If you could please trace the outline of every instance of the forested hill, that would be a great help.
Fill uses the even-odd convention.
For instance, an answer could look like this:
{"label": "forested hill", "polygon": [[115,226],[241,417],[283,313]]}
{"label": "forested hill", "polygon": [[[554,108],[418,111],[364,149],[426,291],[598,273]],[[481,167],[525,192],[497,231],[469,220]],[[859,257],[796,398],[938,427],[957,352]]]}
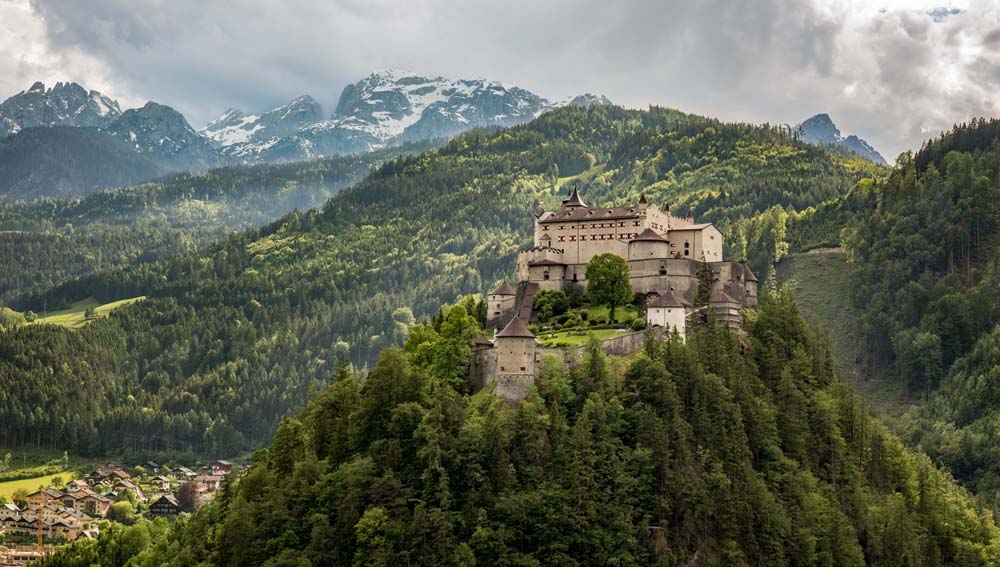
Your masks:
{"label": "forested hill", "polygon": [[31,202],[0,200],[0,264],[6,268],[0,273],[0,304],[29,292],[42,291],[72,278],[125,264],[146,262],[186,252],[219,240],[228,232],[263,226],[295,209],[306,210],[319,207],[340,190],[363,179],[374,167],[399,156],[417,153],[444,141],[402,145],[389,150],[282,165],[219,168],[202,175],[179,174],[161,181],[107,190],[78,200],[40,199]]}
{"label": "forested hill", "polygon": [[[790,138],[781,129],[730,124],[660,108],[640,112],[604,105],[555,110],[524,126],[491,132],[471,132],[455,138],[440,150],[391,162],[330,201],[322,211],[295,213],[263,229],[230,236],[217,245],[158,262],[118,268],[66,284],[18,305],[33,309],[88,297],[108,300],[147,296],[147,300],[118,310],[78,331],[35,326],[10,329],[0,344],[0,374],[7,396],[0,396],[0,435],[9,443],[35,442],[80,451],[170,451],[179,446],[225,454],[264,443],[281,416],[292,414],[305,400],[309,389],[327,384],[342,353],[358,366],[367,366],[384,347],[400,344],[409,323],[468,293],[480,292],[512,274],[516,249],[527,242],[537,200],[556,205],[566,183],[578,183],[593,202],[625,202],[645,190],[649,198],[678,207],[715,205],[708,217],[727,224],[787,199],[802,207],[844,191],[877,166],[838,157]],[[772,237],[749,240],[752,249],[777,245]]]}
{"label": "forested hill", "polygon": [[891,566],[996,565],[1000,560],[1000,534],[989,510],[980,508],[925,456],[911,452],[867,413],[836,378],[827,343],[808,332],[789,295],[765,291],[744,345],[729,331],[713,323],[690,330],[687,341],[651,342],[647,351],[626,359],[607,359],[593,342],[579,367],[547,366],[534,393],[514,409],[488,391],[463,396],[439,370],[443,361],[479,330],[461,306],[450,309],[438,329],[413,333],[404,350],[388,349],[364,380],[344,368],[298,419],[283,420],[270,449],[256,452],[248,475],[227,484],[213,502],[189,518],[103,530],[98,539],[71,544],[40,563],[41,567],[268,566],[434,566],[642,565]]}
{"label": "forested hill", "polygon": [[975,120],[926,143],[916,155],[904,154],[891,174],[883,179],[862,182],[846,195],[794,218],[787,228],[793,246],[842,244],[849,263],[851,308],[864,351],[861,361],[869,381],[883,383],[882,391],[901,392],[904,406],[913,406],[900,422],[903,439],[925,451],[983,497],[995,500],[1000,476],[1000,451],[995,439],[1000,417],[1000,350],[997,345],[1000,334],[1000,207],[1000,121]]}

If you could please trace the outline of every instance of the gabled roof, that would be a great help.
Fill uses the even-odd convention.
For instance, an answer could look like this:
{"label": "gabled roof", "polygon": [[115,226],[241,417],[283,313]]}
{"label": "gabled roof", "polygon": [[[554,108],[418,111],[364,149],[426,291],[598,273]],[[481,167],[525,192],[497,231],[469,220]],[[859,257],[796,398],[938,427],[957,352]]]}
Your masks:
{"label": "gabled roof", "polygon": [[672,308],[689,307],[690,303],[686,301],[683,297],[677,295],[672,292],[668,291],[661,294],[647,305],[647,307],[660,308]]}
{"label": "gabled roof", "polygon": [[519,317],[514,317],[500,332],[495,335],[496,338],[505,338],[509,337],[514,338],[534,338],[535,336],[527,327]]}
{"label": "gabled roof", "polygon": [[176,507],[180,507],[179,506],[177,499],[172,495],[167,494],[162,496],[150,505],[155,505],[161,501],[165,501]]}
{"label": "gabled roof", "polygon": [[516,291],[505,281],[504,281],[496,287],[489,295],[500,295],[507,296],[516,295]]}
{"label": "gabled roof", "polygon": [[647,204],[647,200],[644,193],[640,195],[640,198],[638,202],[640,204]]}
{"label": "gabled roof", "polygon": [[739,301],[733,298],[724,292],[720,291],[715,291],[717,292],[713,292],[709,300],[709,303],[740,303]]}
{"label": "gabled roof", "polygon": [[588,206],[586,204],[579,195],[578,189],[575,185],[569,198],[561,202],[564,207],[582,207],[586,208]]}
{"label": "gabled roof", "polygon": [[577,220],[589,220],[593,221],[640,218],[642,215],[637,207],[590,208],[582,207],[581,208],[563,209],[546,214],[539,218],[538,223],[543,224],[572,221]]}
{"label": "gabled roof", "polygon": [[647,227],[635,237],[630,241],[640,241],[663,242],[667,242],[662,236],[652,229]]}
{"label": "gabled roof", "polygon": [[493,343],[488,340],[481,334],[479,334],[473,339],[473,344],[479,346],[492,346]]}

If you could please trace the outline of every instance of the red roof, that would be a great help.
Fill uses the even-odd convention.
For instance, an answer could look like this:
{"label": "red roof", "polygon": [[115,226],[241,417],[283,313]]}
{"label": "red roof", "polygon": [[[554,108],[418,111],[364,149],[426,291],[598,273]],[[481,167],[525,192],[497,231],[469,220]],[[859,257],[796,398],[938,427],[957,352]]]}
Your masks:
{"label": "red roof", "polygon": [[500,332],[495,335],[495,338],[515,337],[518,338],[534,338],[535,336],[527,327],[519,317],[514,317]]}
{"label": "red roof", "polygon": [[516,291],[505,281],[504,281],[494,289],[494,290],[490,292],[490,295],[502,295],[507,296],[512,295],[516,295]]}
{"label": "red roof", "polygon": [[473,345],[488,346],[492,346],[492,342],[488,341],[482,334],[478,334],[473,341]]}

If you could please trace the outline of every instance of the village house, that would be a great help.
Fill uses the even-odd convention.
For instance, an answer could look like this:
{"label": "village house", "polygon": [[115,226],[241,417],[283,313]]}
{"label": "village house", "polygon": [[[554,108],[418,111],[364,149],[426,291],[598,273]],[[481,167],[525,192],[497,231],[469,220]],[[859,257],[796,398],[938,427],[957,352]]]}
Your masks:
{"label": "village house", "polygon": [[210,474],[214,476],[226,476],[232,471],[232,463],[225,460],[217,460],[210,463],[207,468]]}
{"label": "village house", "polygon": [[169,491],[171,487],[171,480],[165,476],[161,475],[152,478],[148,483],[158,490],[165,492]]}
{"label": "village house", "polygon": [[178,515],[181,511],[180,506],[176,498],[172,495],[163,495],[150,505],[149,510],[150,514],[154,516],[169,517]]}
{"label": "village house", "polygon": [[223,478],[224,477],[216,475],[200,475],[195,478],[196,483],[207,492],[213,493],[220,489]]}

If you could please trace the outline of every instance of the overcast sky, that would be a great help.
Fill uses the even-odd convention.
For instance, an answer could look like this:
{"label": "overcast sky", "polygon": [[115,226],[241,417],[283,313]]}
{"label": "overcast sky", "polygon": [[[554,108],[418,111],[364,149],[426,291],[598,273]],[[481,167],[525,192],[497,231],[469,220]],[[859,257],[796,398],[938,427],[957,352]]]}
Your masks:
{"label": "overcast sky", "polygon": [[845,135],[853,132],[868,140],[889,159],[960,120],[1000,114],[1000,9],[995,1],[809,0],[617,0],[286,0],[281,3],[263,0],[0,0],[0,99],[27,88],[33,82],[77,81],[134,107],[150,99],[179,108],[197,128],[231,106],[257,112],[309,93],[331,111],[343,87],[378,68],[393,67],[457,78],[488,78],[522,86],[552,100],[587,91],[606,94],[615,102],[635,107],[657,104],[732,120],[794,124],[815,113],[828,112]]}

